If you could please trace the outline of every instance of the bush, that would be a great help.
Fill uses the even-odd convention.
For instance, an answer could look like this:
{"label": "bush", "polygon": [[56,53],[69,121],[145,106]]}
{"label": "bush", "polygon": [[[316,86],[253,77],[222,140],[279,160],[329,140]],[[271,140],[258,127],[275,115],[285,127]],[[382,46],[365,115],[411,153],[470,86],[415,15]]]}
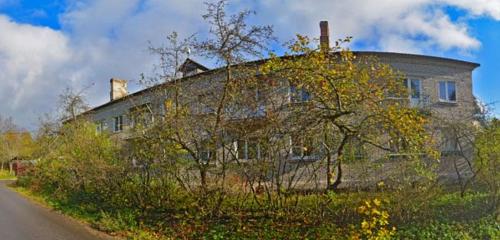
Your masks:
{"label": "bush", "polygon": [[[351,226],[352,229],[350,238],[354,240],[363,239],[374,240],[378,240],[391,239],[396,231],[396,227],[389,227],[389,213],[383,209],[382,201],[376,198],[372,200],[364,201],[360,207],[358,207],[357,211],[363,218],[362,222],[358,228]],[[388,204],[387,200],[384,201]]]}
{"label": "bush", "polygon": [[486,218],[476,222],[462,223],[453,222],[451,223],[434,221],[430,221],[429,223],[415,225],[403,228],[400,228],[396,236],[397,239],[441,239],[446,240],[465,239],[463,240],[472,239],[500,239],[500,225],[494,219]]}
{"label": "bush", "polygon": [[10,171],[4,170],[0,170],[0,180],[13,180],[17,178],[9,172]]}

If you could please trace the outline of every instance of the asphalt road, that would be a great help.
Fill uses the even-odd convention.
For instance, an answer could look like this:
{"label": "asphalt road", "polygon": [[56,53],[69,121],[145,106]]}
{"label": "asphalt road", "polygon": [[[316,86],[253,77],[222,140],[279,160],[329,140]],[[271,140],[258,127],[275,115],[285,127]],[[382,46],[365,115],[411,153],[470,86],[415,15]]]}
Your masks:
{"label": "asphalt road", "polygon": [[0,240],[83,240],[106,239],[108,238],[100,235],[96,232],[81,224],[60,214],[47,209],[24,198],[6,187],[7,181],[0,181]]}

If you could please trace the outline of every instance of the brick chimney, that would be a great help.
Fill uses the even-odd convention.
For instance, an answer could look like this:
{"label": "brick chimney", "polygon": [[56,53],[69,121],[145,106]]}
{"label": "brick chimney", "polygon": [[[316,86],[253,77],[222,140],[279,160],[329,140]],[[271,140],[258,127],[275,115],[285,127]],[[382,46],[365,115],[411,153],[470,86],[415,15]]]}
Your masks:
{"label": "brick chimney", "polygon": [[127,87],[127,80],[118,79],[116,78],[112,78],[110,81],[110,101],[113,101],[123,97],[127,96],[128,92]]}
{"label": "brick chimney", "polygon": [[321,21],[320,24],[320,29],[321,33],[320,38],[320,45],[321,51],[328,52],[330,48],[329,29],[328,25],[328,21]]}

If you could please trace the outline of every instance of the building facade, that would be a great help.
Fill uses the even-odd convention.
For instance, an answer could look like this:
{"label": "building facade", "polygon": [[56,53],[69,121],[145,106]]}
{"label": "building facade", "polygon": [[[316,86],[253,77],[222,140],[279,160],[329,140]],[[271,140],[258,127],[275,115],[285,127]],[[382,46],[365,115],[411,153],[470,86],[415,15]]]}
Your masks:
{"label": "building facade", "polygon": [[[384,52],[352,52],[358,57],[373,57],[405,75],[404,85],[409,91],[408,97],[400,100],[406,101],[412,106],[428,113],[434,120],[431,130],[439,143],[442,156],[439,173],[443,178],[456,178],[457,173],[467,175],[470,167],[471,150],[460,144],[460,140],[448,123],[457,122],[473,125],[478,106],[473,95],[473,84],[472,73],[480,64],[453,59],[421,55]],[[161,121],[169,110],[166,103],[174,98],[174,90],[182,85],[184,105],[189,105],[191,113],[200,117],[200,121],[206,116],[214,114],[217,110],[213,103],[221,91],[224,69],[210,69],[188,58],[181,68],[184,77],[130,94],[127,93],[127,81],[118,79],[110,79],[110,102],[94,108],[85,114],[95,123],[98,132],[109,132],[121,139],[133,138],[134,127],[147,126]],[[312,96],[306,92],[292,86],[286,81],[280,81],[268,91],[259,91],[257,85],[253,97],[255,104],[251,109],[244,109],[240,107],[228,108],[223,111],[232,112],[234,120],[245,121],[249,119],[265,119],[269,105],[264,99],[278,99],[279,104],[291,104],[309,101]],[[265,150],[263,146],[249,139],[239,139],[235,137],[229,141],[235,152],[233,157],[237,160],[246,160],[263,158]],[[304,160],[316,160],[303,139],[297,139],[289,135],[286,142],[289,150],[285,157],[289,163],[304,163]],[[389,163],[380,168],[365,169],[361,171],[354,166],[346,169],[346,178],[353,182],[357,181],[363,176],[369,176],[371,182],[379,180],[375,176],[383,178],[383,173],[402,167],[397,163]],[[215,150],[206,149],[199,153],[209,159]],[[257,61],[251,65],[259,65],[265,61]],[[328,36],[322,36],[322,41],[328,41]]]}

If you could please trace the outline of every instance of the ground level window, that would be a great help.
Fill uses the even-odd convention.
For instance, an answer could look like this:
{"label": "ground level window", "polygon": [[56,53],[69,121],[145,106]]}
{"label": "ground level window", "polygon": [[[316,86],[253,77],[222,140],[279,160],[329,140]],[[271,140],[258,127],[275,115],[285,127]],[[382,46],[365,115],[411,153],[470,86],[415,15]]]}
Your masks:
{"label": "ground level window", "polygon": [[293,159],[310,159],[316,157],[317,152],[314,146],[314,142],[312,137],[298,136],[292,136],[291,139],[291,155]]}
{"label": "ground level window", "polygon": [[208,162],[211,158],[213,153],[208,149],[202,149],[204,150],[200,151],[200,160],[204,162]]}
{"label": "ground level window", "polygon": [[114,118],[114,132],[119,132],[123,130],[123,124],[124,122],[123,115],[119,116],[118,116]]}
{"label": "ground level window", "polygon": [[249,139],[247,140],[238,140],[237,143],[237,153],[238,159],[248,160],[249,159],[259,159],[263,157],[264,153],[264,145],[257,140],[255,139]]}
{"label": "ground level window", "polygon": [[100,121],[96,123],[96,130],[99,134],[100,133],[106,130],[106,123],[104,121]]}
{"label": "ground level window", "polygon": [[454,131],[448,129],[444,129],[441,133],[442,133],[441,150],[444,153],[453,153],[459,151],[458,137],[454,132]]}

